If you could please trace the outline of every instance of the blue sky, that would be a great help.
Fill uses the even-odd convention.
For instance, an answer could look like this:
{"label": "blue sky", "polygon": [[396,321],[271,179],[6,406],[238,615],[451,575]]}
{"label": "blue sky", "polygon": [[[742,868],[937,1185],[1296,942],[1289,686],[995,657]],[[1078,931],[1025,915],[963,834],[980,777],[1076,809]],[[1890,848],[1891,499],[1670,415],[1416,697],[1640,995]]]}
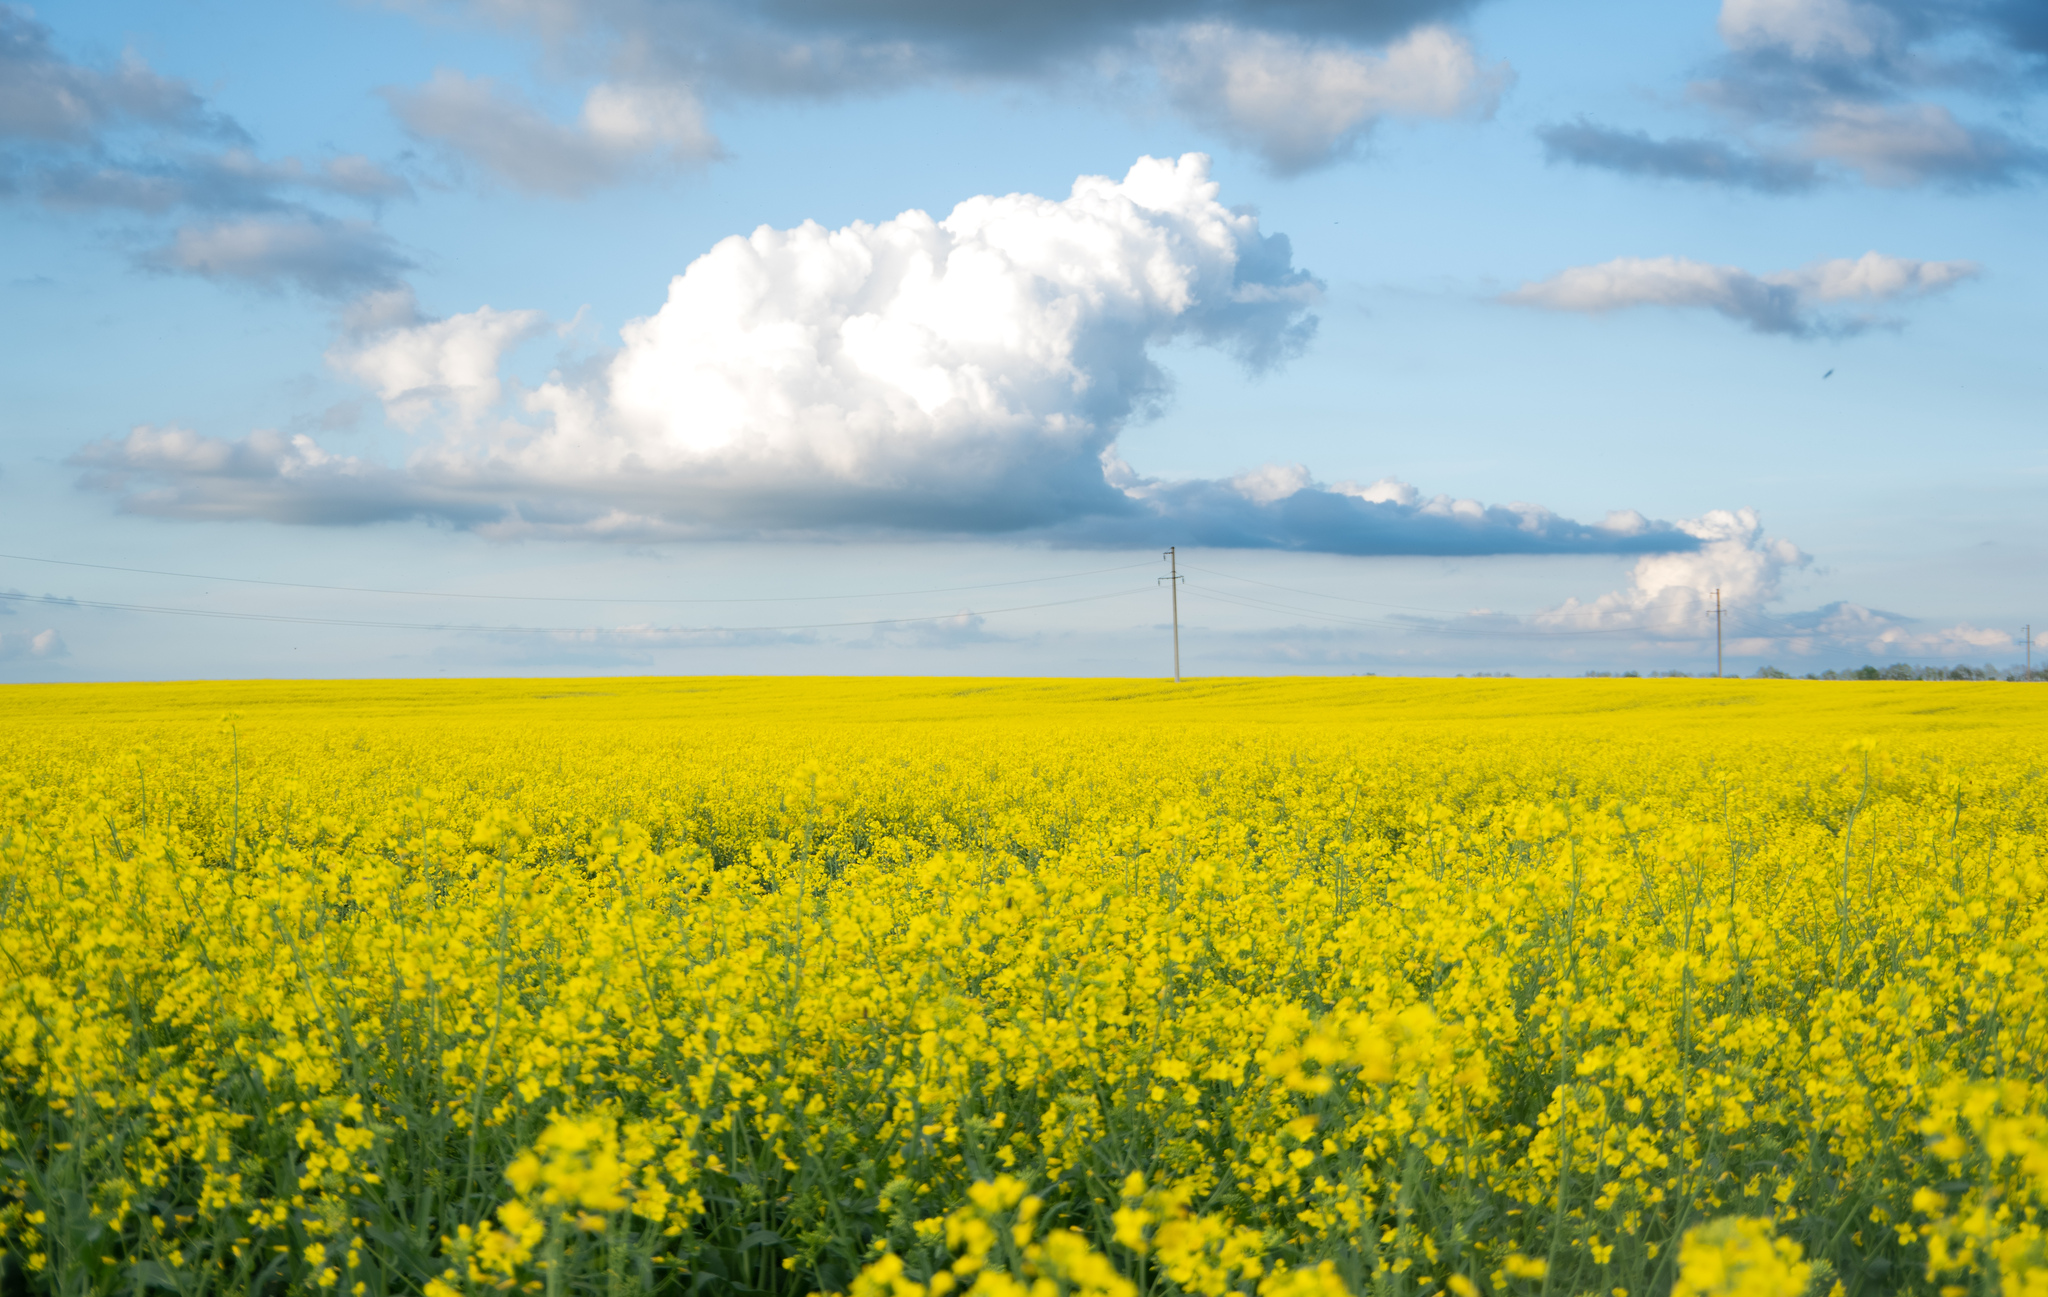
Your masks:
{"label": "blue sky", "polygon": [[0,680],[737,671],[1159,675],[1171,661],[1161,547],[1180,547],[1182,648],[1189,673],[1713,670],[1716,588],[1731,670],[2021,660],[2021,625],[2043,621],[2043,320],[2048,15],[2022,0],[1726,0],[1674,5],[1206,0],[1021,7],[860,1],[456,0],[413,4],[70,4],[0,8],[0,594]]}

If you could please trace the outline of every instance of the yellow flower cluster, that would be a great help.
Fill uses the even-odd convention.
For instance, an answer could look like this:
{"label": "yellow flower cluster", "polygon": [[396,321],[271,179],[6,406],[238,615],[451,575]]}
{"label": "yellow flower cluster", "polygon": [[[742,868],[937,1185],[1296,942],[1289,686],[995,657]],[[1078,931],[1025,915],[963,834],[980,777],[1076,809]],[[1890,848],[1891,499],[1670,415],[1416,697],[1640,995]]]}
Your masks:
{"label": "yellow flower cluster", "polygon": [[2048,1295],[2048,697],[2018,686],[1649,681],[1250,681],[1217,683],[655,680],[27,688],[0,700],[0,1240],[10,1292],[847,1294],[851,1297],[1436,1294]]}
{"label": "yellow flower cluster", "polygon": [[1770,1222],[1752,1218],[1730,1217],[1687,1231],[1680,1245],[1678,1278],[1671,1297],[1802,1297],[1812,1280],[1812,1267],[1801,1263],[1799,1246],[1788,1239],[1774,1238]]}

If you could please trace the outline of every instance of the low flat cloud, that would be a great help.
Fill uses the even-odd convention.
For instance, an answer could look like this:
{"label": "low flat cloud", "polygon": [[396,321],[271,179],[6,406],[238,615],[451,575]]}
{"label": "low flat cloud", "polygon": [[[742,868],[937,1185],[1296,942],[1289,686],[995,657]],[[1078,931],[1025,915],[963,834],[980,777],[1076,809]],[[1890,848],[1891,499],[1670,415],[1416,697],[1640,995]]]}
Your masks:
{"label": "low flat cloud", "polygon": [[850,647],[863,647],[885,651],[916,650],[959,650],[992,643],[1010,643],[1026,636],[994,632],[987,628],[988,618],[972,611],[963,611],[949,616],[935,617],[877,625],[867,639],[847,641]]}
{"label": "low flat cloud", "polygon": [[402,288],[367,295],[351,307],[329,363],[371,389],[416,447],[402,467],[331,452],[306,433],[259,432],[236,440],[150,425],[93,443],[76,456],[87,486],[120,494],[124,509],[161,516],[342,524],[430,517],[490,534],[643,540],[732,535],[1003,534],[1083,546],[1183,543],[1353,553],[1639,553],[1694,548],[1694,535],[1625,512],[1585,525],[1535,505],[1428,497],[1398,481],[1323,484],[1300,465],[1271,464],[1222,480],[1167,481],[1138,473],[1115,452],[1121,430],[1164,409],[1172,388],[1153,353],[1176,340],[1215,346],[1255,373],[1283,365],[1312,339],[1320,285],[1253,213],[1226,205],[1205,156],[1141,159],[1121,178],[1082,176],[1063,200],[1016,193],[968,198],[941,220],[917,210],[874,224],[761,230],[723,240],[674,278],[660,311],[626,325],[609,360],[529,387],[503,376],[504,356],[547,326],[538,312],[492,308],[425,320]]}
{"label": "low flat cloud", "polygon": [[711,160],[723,152],[693,92],[678,84],[599,84],[589,91],[574,124],[558,123],[498,83],[443,68],[423,87],[386,89],[385,97],[409,132],[478,164],[501,181],[529,192],[571,197],[658,169]]}
{"label": "low flat cloud", "polygon": [[1872,251],[1860,257],[1820,261],[1796,270],[1757,275],[1743,269],[1671,256],[1652,258],[1624,257],[1596,265],[1571,268],[1542,281],[1529,283],[1502,296],[1503,302],[1547,310],[1596,313],[1646,306],[1709,310],[1738,321],[1757,332],[1801,337],[1847,335],[1885,322],[1866,313],[1842,313],[1844,305],[1905,300],[1941,292],[1978,275],[1981,268],[1968,261],[1926,261],[1888,256]]}
{"label": "low flat cloud", "polygon": [[1115,514],[1072,520],[1052,532],[1056,538],[1115,547],[1176,543],[1214,548],[1269,549],[1361,555],[1443,555],[1634,553],[1691,549],[1697,539],[1667,524],[1653,522],[1632,511],[1619,511],[1592,525],[1563,517],[1542,506],[1519,502],[1494,504],[1442,494],[1427,496],[1399,479],[1384,478],[1369,484],[1318,482],[1303,464],[1269,464],[1227,478],[1172,481],[1142,477],[1119,462],[1112,462],[1109,473],[1133,506]]}
{"label": "low flat cloud", "polygon": [[444,520],[460,525],[480,526],[503,516],[504,508],[422,484],[402,471],[323,449],[308,435],[261,430],[237,439],[210,437],[179,427],[143,425],[85,446],[71,460],[82,471],[81,486],[121,494],[124,511],[142,515],[195,520],[254,520],[303,525],[352,525],[403,520]]}

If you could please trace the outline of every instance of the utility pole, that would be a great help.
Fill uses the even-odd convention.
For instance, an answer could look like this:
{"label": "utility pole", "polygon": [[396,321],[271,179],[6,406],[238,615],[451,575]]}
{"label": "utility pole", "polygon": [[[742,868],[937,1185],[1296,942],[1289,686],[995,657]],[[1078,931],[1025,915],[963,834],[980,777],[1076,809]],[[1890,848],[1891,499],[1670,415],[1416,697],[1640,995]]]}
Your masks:
{"label": "utility pole", "polygon": [[1177,684],[1182,681],[1178,633],[1177,596],[1179,581],[1183,579],[1177,574],[1177,560],[1175,547],[1169,547],[1163,554],[1170,562],[1170,577],[1159,579],[1168,583],[1172,596],[1174,663],[1174,679]]}
{"label": "utility pole", "polygon": [[2026,669],[2023,679],[2030,680],[2032,676],[2031,659],[2031,627],[2028,623],[2024,629],[2026,648]]}
{"label": "utility pole", "polygon": [[1718,586],[1715,591],[1716,605],[1717,665],[1716,679],[1723,679],[1723,655],[1722,651],[1723,635],[1722,629],[1723,613],[1721,591]]}

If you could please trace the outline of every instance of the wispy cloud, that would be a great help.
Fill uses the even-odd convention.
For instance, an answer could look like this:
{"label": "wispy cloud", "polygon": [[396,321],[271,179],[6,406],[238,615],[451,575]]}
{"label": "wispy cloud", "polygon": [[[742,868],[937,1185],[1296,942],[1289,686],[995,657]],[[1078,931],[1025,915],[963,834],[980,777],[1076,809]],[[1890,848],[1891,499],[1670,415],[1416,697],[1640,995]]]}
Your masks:
{"label": "wispy cloud", "polygon": [[158,215],[185,209],[204,212],[296,210],[293,194],[334,196],[375,202],[411,194],[411,184],[362,155],[337,155],[311,168],[294,158],[268,163],[246,149],[236,148],[214,153],[156,156],[143,163],[88,156],[53,159],[34,180],[38,196],[50,207],[88,211],[115,209]]}
{"label": "wispy cloud", "polygon": [[158,74],[132,55],[111,66],[91,67],[65,60],[53,47],[50,29],[25,9],[0,5],[0,138],[64,145],[88,145],[109,129],[136,126],[234,139],[246,138],[231,120],[209,110],[202,97],[181,81]]}
{"label": "wispy cloud", "polygon": [[340,221],[310,213],[277,216],[251,216],[179,228],[168,242],[145,253],[141,259],[148,268],[267,288],[290,285],[316,295],[338,298],[399,284],[403,273],[413,265],[377,227],[365,221]]}
{"label": "wispy cloud", "polygon": [[1770,193],[1787,193],[1813,188],[1820,180],[1819,170],[1812,160],[1763,156],[1718,139],[1703,137],[1656,139],[1641,131],[1621,131],[1582,120],[1546,127],[1537,132],[1549,159],[1641,176],[1712,183]]}
{"label": "wispy cloud", "polygon": [[67,60],[55,48],[51,30],[24,10],[0,3],[0,197],[69,213],[109,214],[185,222],[155,226],[163,239],[137,259],[145,268],[268,287],[294,286],[332,297],[392,283],[411,264],[369,220],[338,217],[320,205],[341,202],[367,212],[412,192],[409,182],[361,154],[336,154],[309,164],[296,158],[267,160],[254,151],[250,134],[182,81],[158,73],[133,56],[103,67]]}
{"label": "wispy cloud", "polygon": [[589,91],[574,124],[559,124],[496,82],[443,68],[424,87],[387,89],[384,95],[398,117],[415,136],[443,146],[518,189],[570,198],[663,168],[706,161],[720,156],[723,150],[706,123],[700,103],[688,88],[677,84],[598,84]]}

